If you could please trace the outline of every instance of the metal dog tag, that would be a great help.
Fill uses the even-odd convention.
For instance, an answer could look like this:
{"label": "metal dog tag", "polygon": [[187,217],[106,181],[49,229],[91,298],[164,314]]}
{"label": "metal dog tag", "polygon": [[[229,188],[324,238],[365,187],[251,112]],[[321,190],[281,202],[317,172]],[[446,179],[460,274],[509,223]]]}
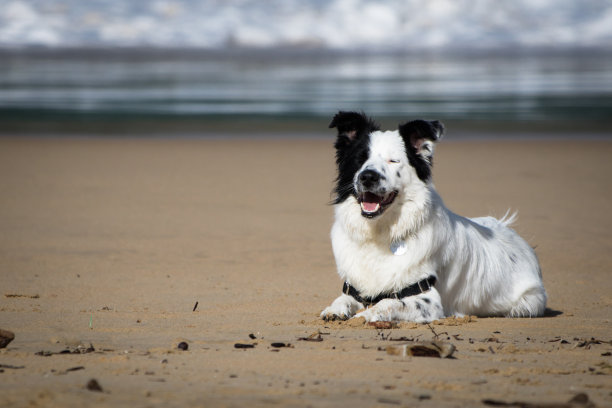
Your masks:
{"label": "metal dog tag", "polygon": [[404,255],[407,251],[407,245],[405,241],[398,241],[400,242],[395,242],[391,243],[390,248],[391,252],[395,255]]}

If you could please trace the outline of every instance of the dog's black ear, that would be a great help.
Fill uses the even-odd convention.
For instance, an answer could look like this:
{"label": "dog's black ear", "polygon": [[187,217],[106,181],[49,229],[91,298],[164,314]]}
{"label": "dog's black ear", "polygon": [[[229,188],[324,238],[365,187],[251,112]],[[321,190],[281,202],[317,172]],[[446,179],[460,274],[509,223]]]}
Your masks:
{"label": "dog's black ear", "polygon": [[436,120],[432,121],[420,120],[415,120],[406,123],[399,126],[399,131],[407,146],[407,147],[420,156],[430,164],[432,163],[432,160],[434,148],[434,143],[438,141],[444,134],[444,127],[442,123]]}
{"label": "dog's black ear", "polygon": [[350,143],[363,133],[369,133],[376,130],[379,130],[379,126],[374,121],[367,117],[364,113],[339,111],[333,118],[328,128],[336,128],[338,132],[338,143],[341,140],[346,143]]}

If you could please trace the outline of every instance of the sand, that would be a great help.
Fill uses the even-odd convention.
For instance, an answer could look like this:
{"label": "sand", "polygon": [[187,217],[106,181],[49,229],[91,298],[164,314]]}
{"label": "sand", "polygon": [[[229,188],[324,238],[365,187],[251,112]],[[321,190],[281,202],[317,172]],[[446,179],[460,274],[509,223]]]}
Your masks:
{"label": "sand", "polygon": [[[503,215],[508,208],[520,212],[515,229],[537,248],[550,301],[546,317],[530,319],[482,318],[444,321],[431,325],[402,324],[392,329],[377,329],[357,321],[325,323],[317,316],[339,293],[342,284],[336,273],[328,235],[332,221],[331,192],[334,175],[332,140],[235,140],[80,138],[48,139],[0,138],[0,329],[14,331],[15,339],[0,352],[0,407],[116,407],[419,406],[428,407],[483,406],[497,402],[562,403],[583,392],[597,407],[612,406],[612,282],[610,271],[612,264],[612,141],[443,141],[435,154],[434,181],[448,207],[465,216]],[[433,340],[448,342],[457,347],[452,359],[387,355],[386,346]],[[186,351],[176,347],[181,341],[189,345]],[[255,347],[235,349],[236,342]],[[90,383],[94,378],[101,391]]]}

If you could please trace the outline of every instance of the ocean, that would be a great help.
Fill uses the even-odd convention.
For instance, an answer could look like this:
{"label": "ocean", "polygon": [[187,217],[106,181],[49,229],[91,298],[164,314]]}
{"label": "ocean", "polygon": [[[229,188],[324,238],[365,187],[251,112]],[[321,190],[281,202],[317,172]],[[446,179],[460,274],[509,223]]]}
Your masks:
{"label": "ocean", "polygon": [[322,121],[338,110],[360,110],[377,117],[407,119],[424,117],[456,122],[541,123],[579,123],[607,131],[612,115],[612,4],[594,0],[577,3],[567,0],[500,3],[495,1],[383,1],[353,0],[262,2],[244,1],[75,1],[10,0],[0,12],[0,130],[16,131],[56,124],[118,123],[128,121],[185,123],[190,122],[230,124],[248,120]]}

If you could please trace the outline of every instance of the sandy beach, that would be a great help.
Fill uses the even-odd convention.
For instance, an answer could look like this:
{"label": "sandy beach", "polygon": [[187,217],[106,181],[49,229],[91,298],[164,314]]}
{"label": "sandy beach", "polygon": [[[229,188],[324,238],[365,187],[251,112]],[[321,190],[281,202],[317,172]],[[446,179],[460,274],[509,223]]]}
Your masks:
{"label": "sandy beach", "polygon": [[[594,407],[612,406],[612,214],[612,141],[550,140],[442,141],[435,155],[434,181],[448,208],[464,216],[504,215],[509,208],[519,214],[515,229],[537,249],[549,298],[547,316],[533,319],[479,318],[441,321],[430,325],[401,324],[395,328],[375,328],[356,321],[325,323],[317,315],[339,294],[342,283],[336,274],[329,236],[334,211],[330,205],[334,169],[333,134],[327,139],[242,139],[0,138],[0,328],[15,333],[15,339],[0,351],[0,407],[163,407],[374,406],[465,407],[521,402],[542,406],[590,406],[577,403],[562,405],[578,394],[586,394]],[[455,345],[453,358],[404,357],[387,354],[386,347],[435,339]],[[177,348],[184,341],[188,350]]]}

